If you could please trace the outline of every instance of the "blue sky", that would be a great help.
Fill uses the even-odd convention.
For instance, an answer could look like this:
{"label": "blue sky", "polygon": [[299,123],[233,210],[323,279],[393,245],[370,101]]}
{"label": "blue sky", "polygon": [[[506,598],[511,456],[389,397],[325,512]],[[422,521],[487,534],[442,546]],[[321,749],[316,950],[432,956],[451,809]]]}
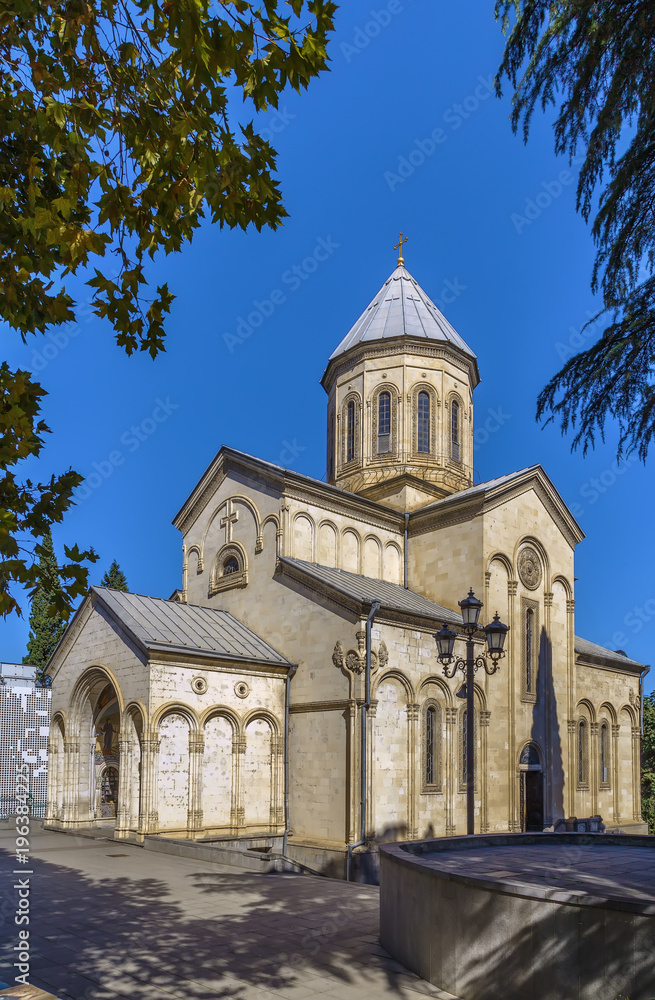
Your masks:
{"label": "blue sky", "polygon": [[[393,269],[398,231],[407,233],[406,266],[478,355],[482,381],[475,394],[477,481],[541,462],[588,536],[577,549],[576,617],[578,633],[649,664],[655,632],[655,588],[651,523],[655,459],[645,468],[635,460],[615,465],[615,433],[585,459],[555,427],[540,429],[534,419],[537,392],[572,352],[592,340],[579,331],[596,306],[588,285],[594,252],[588,228],[575,212],[575,169],[554,156],[550,119],[537,114],[528,146],[509,128],[509,100],[493,97],[490,85],[504,45],[491,0],[454,5],[435,0],[396,0],[378,4],[349,0],[338,13],[330,70],[303,95],[289,93],[266,122],[279,152],[279,175],[290,218],[279,232],[223,232],[207,223],[183,254],[154,262],[149,273],[153,282],[167,281],[177,296],[168,324],[167,353],[156,360],[122,355],[104,322],[86,314],[77,329],[22,344],[14,333],[3,329],[4,355],[11,364],[35,369],[49,393],[43,412],[53,431],[37,470],[42,477],[71,466],[92,478],[80,503],[53,534],[60,557],[65,542],[95,547],[102,557],[90,574],[96,583],[115,556],[134,591],[167,597],[181,582],[181,537],[169,522],[222,443],[319,478],[325,474],[325,395],[319,383],[327,358]],[[0,659],[22,659],[28,624],[13,617],[0,624]],[[69,286],[82,304],[88,298],[82,282]]]}

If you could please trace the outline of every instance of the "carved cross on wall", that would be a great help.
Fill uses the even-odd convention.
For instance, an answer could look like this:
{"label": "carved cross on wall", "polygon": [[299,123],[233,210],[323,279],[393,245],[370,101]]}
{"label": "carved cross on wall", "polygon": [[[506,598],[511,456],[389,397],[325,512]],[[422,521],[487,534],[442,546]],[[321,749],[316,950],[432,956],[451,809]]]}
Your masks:
{"label": "carved cross on wall", "polygon": [[221,528],[225,528],[226,532],[226,542],[228,543],[232,541],[232,527],[238,520],[238,511],[234,510],[233,505],[231,500],[228,500],[226,505],[227,509],[226,515],[222,517],[220,522]]}

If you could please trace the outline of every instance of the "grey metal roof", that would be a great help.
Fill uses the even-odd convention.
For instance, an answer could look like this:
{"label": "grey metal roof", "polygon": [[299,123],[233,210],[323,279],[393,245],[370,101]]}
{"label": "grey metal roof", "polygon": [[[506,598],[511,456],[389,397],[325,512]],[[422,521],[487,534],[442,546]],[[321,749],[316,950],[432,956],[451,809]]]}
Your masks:
{"label": "grey metal roof", "polygon": [[601,657],[612,660],[618,663],[643,669],[645,665],[637,661],[633,660],[618,652],[610,650],[588,640],[575,636],[575,652],[585,655]]}
{"label": "grey metal roof", "polygon": [[144,648],[154,651],[174,651],[237,660],[256,661],[287,666],[291,663],[269,644],[230,613],[225,611],[92,586],[91,590]]}
{"label": "grey metal roof", "polygon": [[460,614],[433,602],[412,591],[401,586],[340,570],[282,556],[279,561],[281,564],[299,568],[311,578],[346,596],[366,604],[379,601],[383,609],[396,611],[461,625],[462,621]]}
{"label": "grey metal roof", "polygon": [[375,297],[330,357],[330,361],[359,343],[406,336],[450,343],[475,360],[475,355],[403,265],[398,265]]}

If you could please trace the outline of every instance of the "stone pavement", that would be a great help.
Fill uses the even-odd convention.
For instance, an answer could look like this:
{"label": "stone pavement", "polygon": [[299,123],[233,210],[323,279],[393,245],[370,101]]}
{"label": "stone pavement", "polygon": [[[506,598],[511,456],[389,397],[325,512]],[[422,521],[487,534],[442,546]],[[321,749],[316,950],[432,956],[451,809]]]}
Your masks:
{"label": "stone pavement", "polygon": [[[151,852],[110,840],[94,840],[43,831],[35,825],[30,838],[30,983],[59,998],[77,1000],[301,1000],[320,996],[321,1000],[418,1000],[422,995],[454,1000],[392,960],[378,943],[378,888],[309,876],[242,873],[226,867]],[[0,920],[0,989],[14,984],[13,949],[19,936],[13,917],[18,899],[15,883],[14,830],[0,828],[0,874],[2,881]]]}
{"label": "stone pavement", "polygon": [[556,836],[549,844],[501,845],[488,844],[480,849],[447,850],[421,854],[421,860],[429,867],[475,878],[490,877],[514,884],[531,885],[609,899],[632,900],[645,903],[655,902],[655,870],[652,864],[654,853],[652,848],[615,846],[610,836],[603,845],[573,844]]}

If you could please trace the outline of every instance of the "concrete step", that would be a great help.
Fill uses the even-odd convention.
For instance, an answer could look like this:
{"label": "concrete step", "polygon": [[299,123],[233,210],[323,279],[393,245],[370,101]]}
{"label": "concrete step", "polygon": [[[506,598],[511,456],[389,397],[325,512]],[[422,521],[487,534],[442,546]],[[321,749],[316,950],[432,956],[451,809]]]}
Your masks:
{"label": "concrete step", "polygon": [[297,870],[293,863],[285,860],[278,852],[260,852],[250,849],[239,849],[220,842],[205,843],[158,836],[146,836],[143,845],[144,849],[152,851],[224,865],[245,871],[260,873],[291,871]]}

